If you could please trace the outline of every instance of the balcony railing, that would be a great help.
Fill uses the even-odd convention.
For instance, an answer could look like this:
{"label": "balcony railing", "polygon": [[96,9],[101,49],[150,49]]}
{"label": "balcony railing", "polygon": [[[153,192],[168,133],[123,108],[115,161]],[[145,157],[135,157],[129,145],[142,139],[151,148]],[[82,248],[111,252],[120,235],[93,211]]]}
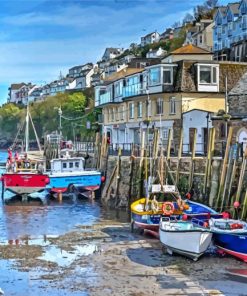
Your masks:
{"label": "balcony railing", "polygon": [[129,97],[139,95],[143,93],[142,88],[142,87],[141,83],[136,83],[138,84],[135,84],[123,87],[123,97]]}
{"label": "balcony railing", "polygon": [[112,102],[112,97],[110,92],[106,92],[106,93],[100,95],[99,98],[99,105],[100,105]]}

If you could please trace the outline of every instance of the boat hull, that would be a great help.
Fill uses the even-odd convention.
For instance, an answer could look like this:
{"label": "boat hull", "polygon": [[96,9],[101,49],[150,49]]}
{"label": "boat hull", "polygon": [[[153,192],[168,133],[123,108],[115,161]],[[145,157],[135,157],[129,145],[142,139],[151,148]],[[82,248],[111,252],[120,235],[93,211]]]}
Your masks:
{"label": "boat hull", "polygon": [[70,175],[51,175],[49,176],[50,180],[50,184],[46,187],[52,192],[58,193],[63,192],[61,193],[67,192],[70,186],[72,185],[76,187],[79,191],[94,191],[100,188],[101,184],[101,173],[99,172],[91,173],[87,173],[83,172],[82,174]]}
{"label": "boat hull", "polygon": [[205,253],[211,242],[212,238],[212,233],[208,231],[201,230],[175,231],[169,231],[165,230],[160,227],[159,231],[160,239],[161,243],[167,248],[168,252],[172,254],[173,252],[187,257],[192,259],[196,261],[199,257]]}
{"label": "boat hull", "polygon": [[215,233],[214,231],[213,235],[214,245],[224,252],[236,257],[246,262],[247,262],[247,232],[240,234],[220,233]]}
{"label": "boat hull", "polygon": [[2,175],[2,182],[4,191],[8,190],[18,195],[30,194],[44,189],[47,185],[48,182],[49,184],[49,179],[48,175],[37,174],[27,173],[7,173]]}

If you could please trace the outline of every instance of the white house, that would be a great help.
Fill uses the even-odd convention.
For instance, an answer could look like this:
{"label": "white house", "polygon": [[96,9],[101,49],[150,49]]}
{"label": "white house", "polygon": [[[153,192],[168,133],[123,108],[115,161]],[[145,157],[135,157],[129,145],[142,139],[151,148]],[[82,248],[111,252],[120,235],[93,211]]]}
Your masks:
{"label": "white house", "polygon": [[79,74],[79,76],[77,77],[71,82],[66,86],[66,90],[83,90],[89,87],[91,87],[91,78],[94,73],[94,69],[85,69],[87,70],[82,70]]}
{"label": "white house", "polygon": [[157,49],[150,49],[148,53],[146,54],[146,58],[157,58],[164,57],[167,53],[168,52],[160,47]]}
{"label": "white house", "polygon": [[102,57],[102,61],[109,61],[117,57],[123,53],[124,49],[122,48],[115,48],[109,47],[111,48],[106,48],[104,53]]}
{"label": "white house", "polygon": [[155,31],[155,32],[150,33],[142,37],[141,38],[141,46],[144,47],[146,45],[152,44],[158,42],[160,38],[160,34],[159,33]]}

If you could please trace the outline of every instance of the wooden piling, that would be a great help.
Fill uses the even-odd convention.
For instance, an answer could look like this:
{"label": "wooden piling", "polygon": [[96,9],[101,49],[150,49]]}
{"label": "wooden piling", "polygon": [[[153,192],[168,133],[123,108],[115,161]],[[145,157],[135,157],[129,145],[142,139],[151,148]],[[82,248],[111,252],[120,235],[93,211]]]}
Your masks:
{"label": "wooden piling", "polygon": [[189,182],[188,181],[189,185],[189,189],[191,189],[193,183],[194,171],[194,163],[196,148],[196,141],[197,133],[197,129],[194,129],[193,142],[191,157],[190,163],[190,167]]}
{"label": "wooden piling", "polygon": [[239,203],[241,193],[242,191],[243,182],[244,178],[245,172],[247,161],[247,149],[246,147],[245,152],[243,156],[243,160],[242,162],[241,169],[239,179],[237,192],[236,197],[236,201],[238,201]]}
{"label": "wooden piling", "polygon": [[183,130],[181,127],[180,135],[180,139],[178,153],[177,163],[176,176],[176,183],[178,183],[179,177],[179,173],[180,161],[182,156],[183,146]]}
{"label": "wooden piling", "polygon": [[241,219],[244,220],[247,218],[247,187],[246,190],[244,200],[243,206],[242,210]]}
{"label": "wooden piling", "polygon": [[228,134],[226,147],[225,154],[223,162],[221,175],[219,188],[217,197],[215,207],[217,209],[219,205],[220,199],[222,198],[222,194],[223,192],[225,179],[226,173],[227,165],[229,154],[230,147],[232,139],[233,129],[234,128],[230,127],[229,128]]}

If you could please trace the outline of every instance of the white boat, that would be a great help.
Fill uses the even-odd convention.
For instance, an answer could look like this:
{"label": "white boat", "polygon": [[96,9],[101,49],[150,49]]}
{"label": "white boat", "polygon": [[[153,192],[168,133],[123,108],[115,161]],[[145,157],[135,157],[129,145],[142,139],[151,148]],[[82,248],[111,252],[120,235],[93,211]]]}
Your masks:
{"label": "white boat", "polygon": [[195,261],[206,251],[210,244],[212,239],[212,234],[209,229],[202,228],[194,224],[190,221],[184,221],[170,220],[166,218],[161,218],[159,229],[160,240],[162,244],[166,247],[168,253],[172,255],[174,253],[180,254],[192,259]]}

